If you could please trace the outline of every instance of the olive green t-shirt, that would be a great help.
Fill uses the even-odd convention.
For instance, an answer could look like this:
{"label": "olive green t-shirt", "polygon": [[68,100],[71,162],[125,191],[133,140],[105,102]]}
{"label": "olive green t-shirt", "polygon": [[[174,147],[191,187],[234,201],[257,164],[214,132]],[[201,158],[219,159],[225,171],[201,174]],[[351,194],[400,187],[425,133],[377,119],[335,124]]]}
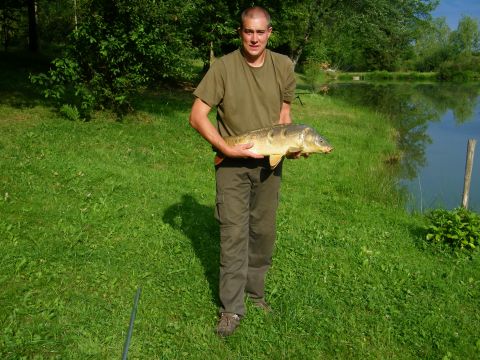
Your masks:
{"label": "olive green t-shirt", "polygon": [[257,68],[249,66],[243,56],[241,50],[237,50],[220,58],[215,61],[194,92],[195,96],[203,101],[211,107],[217,107],[217,124],[219,132],[222,136],[238,135],[256,129],[270,126],[278,123],[283,102],[290,102],[294,101],[295,81],[292,61],[286,56],[267,50],[263,66]]}

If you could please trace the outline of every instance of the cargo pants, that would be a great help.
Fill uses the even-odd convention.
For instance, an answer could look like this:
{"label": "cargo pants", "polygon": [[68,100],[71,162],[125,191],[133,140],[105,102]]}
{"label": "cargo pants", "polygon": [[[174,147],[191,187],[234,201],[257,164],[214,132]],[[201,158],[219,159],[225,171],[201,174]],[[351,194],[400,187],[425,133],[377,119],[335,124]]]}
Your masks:
{"label": "cargo pants", "polygon": [[216,166],[216,203],[215,216],[220,226],[220,273],[219,284],[220,312],[230,312],[243,316],[245,312],[244,298],[246,294],[252,298],[264,298],[265,276],[272,262],[272,257],[276,235],[276,216],[282,168],[282,162],[272,171],[267,158],[261,159],[234,159],[226,158],[221,164]]}

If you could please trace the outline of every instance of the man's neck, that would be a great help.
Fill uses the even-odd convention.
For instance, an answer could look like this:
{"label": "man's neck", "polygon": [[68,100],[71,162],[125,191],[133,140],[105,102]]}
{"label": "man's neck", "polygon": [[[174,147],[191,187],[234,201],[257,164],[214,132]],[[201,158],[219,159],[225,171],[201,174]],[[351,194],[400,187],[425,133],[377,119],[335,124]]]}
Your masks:
{"label": "man's neck", "polygon": [[247,52],[242,51],[242,53],[248,65],[251,67],[257,68],[263,66],[266,57],[266,53],[267,49],[260,54],[258,54],[260,55],[253,58],[248,56],[249,55],[245,53]]}

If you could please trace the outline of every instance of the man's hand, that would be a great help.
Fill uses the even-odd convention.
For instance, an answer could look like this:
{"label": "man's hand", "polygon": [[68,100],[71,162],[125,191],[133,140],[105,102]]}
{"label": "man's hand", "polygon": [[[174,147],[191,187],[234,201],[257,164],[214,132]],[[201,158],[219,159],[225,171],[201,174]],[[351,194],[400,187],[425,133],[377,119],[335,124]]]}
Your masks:
{"label": "man's hand", "polygon": [[234,146],[229,146],[220,135],[215,127],[212,125],[207,116],[211,108],[210,106],[199,99],[196,99],[193,105],[189,120],[192,127],[198,131],[211,145],[226,157],[237,158],[255,158],[259,159],[265,157],[248,150],[255,145],[251,143],[247,144],[241,144]]}
{"label": "man's hand", "polygon": [[223,153],[226,157],[235,158],[253,158],[260,159],[264,157],[263,155],[255,153],[249,150],[247,150],[251,148],[255,145],[253,143],[250,143],[246,144],[240,144],[233,147],[229,147],[223,151]]}

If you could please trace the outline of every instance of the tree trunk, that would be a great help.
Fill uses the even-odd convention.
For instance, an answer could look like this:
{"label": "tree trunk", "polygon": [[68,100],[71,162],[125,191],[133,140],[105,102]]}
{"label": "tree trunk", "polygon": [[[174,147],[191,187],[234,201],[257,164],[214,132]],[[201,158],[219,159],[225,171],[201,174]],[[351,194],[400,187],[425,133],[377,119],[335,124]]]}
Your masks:
{"label": "tree trunk", "polygon": [[297,64],[303,52],[303,51],[309,40],[310,34],[312,30],[312,25],[309,21],[309,25],[305,34],[303,40],[293,52],[292,57],[292,61],[295,68]]}
{"label": "tree trunk", "polygon": [[292,56],[292,60],[294,67],[295,68],[299,60],[308,41],[308,35],[305,36],[305,41],[296,48]]}
{"label": "tree trunk", "polygon": [[75,30],[79,29],[78,28],[77,10],[77,5],[76,0],[73,0],[74,6],[74,22]]}
{"label": "tree trunk", "polygon": [[211,66],[215,60],[216,59],[213,48],[213,43],[211,40],[210,44],[209,61],[209,65]]}
{"label": "tree trunk", "polygon": [[7,13],[6,15],[7,10],[5,9],[3,9],[3,15],[2,24],[3,22],[2,31],[2,38],[3,40],[4,50],[6,53],[8,46],[8,33],[7,26],[8,28],[7,19]]}
{"label": "tree trunk", "polygon": [[38,50],[38,36],[37,27],[36,4],[36,0],[28,0],[27,2],[28,8],[29,30],[29,50],[32,52],[37,52]]}

